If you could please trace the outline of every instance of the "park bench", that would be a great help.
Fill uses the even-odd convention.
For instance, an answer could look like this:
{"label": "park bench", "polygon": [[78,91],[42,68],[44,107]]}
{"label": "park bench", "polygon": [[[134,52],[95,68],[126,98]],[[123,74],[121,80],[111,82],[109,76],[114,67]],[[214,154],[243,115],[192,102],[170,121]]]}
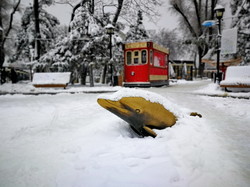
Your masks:
{"label": "park bench", "polygon": [[228,66],[226,73],[225,80],[221,81],[220,83],[220,87],[225,88],[225,91],[250,91],[250,66],[230,66],[229,68]]}
{"label": "park bench", "polygon": [[33,77],[32,85],[37,88],[40,87],[55,88],[55,87],[59,88],[63,88],[65,89],[70,81],[71,72],[50,72],[48,73],[35,73]]}

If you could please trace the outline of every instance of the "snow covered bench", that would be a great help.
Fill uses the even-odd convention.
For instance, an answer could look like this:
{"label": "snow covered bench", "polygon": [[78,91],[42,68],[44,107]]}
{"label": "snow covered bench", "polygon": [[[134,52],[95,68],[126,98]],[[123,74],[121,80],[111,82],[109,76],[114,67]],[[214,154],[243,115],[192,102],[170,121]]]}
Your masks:
{"label": "snow covered bench", "polygon": [[52,72],[48,73],[36,73],[34,74],[32,83],[34,87],[61,87],[65,89],[67,86],[70,80],[70,77],[71,73],[69,72]]}
{"label": "snow covered bench", "polygon": [[250,91],[250,66],[231,66],[227,68],[225,80],[221,81],[219,86],[225,88],[225,89],[227,92],[229,87],[231,89],[228,91]]}

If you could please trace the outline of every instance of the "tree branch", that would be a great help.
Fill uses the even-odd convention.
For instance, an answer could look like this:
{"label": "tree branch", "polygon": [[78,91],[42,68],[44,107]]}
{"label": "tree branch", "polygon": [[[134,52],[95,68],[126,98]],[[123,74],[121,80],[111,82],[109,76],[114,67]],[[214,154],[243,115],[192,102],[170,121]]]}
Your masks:
{"label": "tree branch", "polygon": [[67,4],[71,6],[72,7],[74,7],[74,5],[67,1],[68,2],[59,2],[55,1],[56,4]]}
{"label": "tree branch", "polygon": [[2,46],[4,46],[6,40],[8,35],[9,35],[10,31],[11,31],[12,27],[13,18],[15,13],[18,9],[19,3],[20,5],[21,0],[18,0],[17,4],[15,5],[12,12],[11,11],[9,26],[6,32],[5,36],[3,40]]}
{"label": "tree branch", "polygon": [[124,0],[118,0],[118,6],[114,17],[112,23],[113,24],[115,25],[116,24],[122,9]]}
{"label": "tree branch", "polygon": [[198,2],[195,0],[193,0],[194,5],[195,9],[195,13],[197,18],[198,23],[197,27],[198,25],[198,31],[199,29],[198,33],[199,31],[198,35],[200,36],[202,34],[201,21],[201,16],[200,18],[201,13],[200,15],[201,11],[200,7],[201,1],[199,5]]}
{"label": "tree branch", "polygon": [[[71,18],[70,22],[73,21],[75,14],[76,9],[80,7],[82,4],[82,3],[86,3],[85,2],[84,0],[80,2],[74,6],[72,11]],[[68,28],[68,32],[72,31],[71,30],[70,25]]]}
{"label": "tree branch", "polygon": [[192,36],[196,38],[197,38],[197,35],[194,29],[190,23],[187,17],[178,5],[179,4],[173,3],[172,5],[175,10],[180,14],[181,14],[181,15],[183,18],[188,28],[191,33]]}

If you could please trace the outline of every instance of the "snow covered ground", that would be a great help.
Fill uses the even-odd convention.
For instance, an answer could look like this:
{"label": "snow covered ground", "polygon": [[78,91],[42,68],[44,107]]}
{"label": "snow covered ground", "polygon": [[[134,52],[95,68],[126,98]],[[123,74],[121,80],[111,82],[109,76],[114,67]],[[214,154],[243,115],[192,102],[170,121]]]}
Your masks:
{"label": "snow covered ground", "polygon": [[[28,84],[6,84],[0,86],[0,93],[59,93],[55,95],[45,94],[36,95],[8,94],[0,96],[0,117],[1,121],[0,148],[0,186],[9,187],[31,187],[35,186],[58,187],[164,187],[198,187],[202,186],[213,187],[246,187],[250,185],[250,107],[249,93],[225,93],[208,81],[196,81],[190,82],[180,81],[167,87],[157,88],[147,88],[143,90],[156,93],[164,97],[171,103],[180,107],[180,110],[198,112],[202,114],[203,118],[184,116],[171,128],[157,131],[158,136],[154,138],[150,137],[140,138],[131,130],[127,123],[101,107],[97,104],[96,99],[100,96],[100,92],[108,92],[123,89],[119,87],[70,87],[66,90],[60,89],[36,89]],[[232,97],[211,97],[207,95],[232,96]],[[239,99],[234,97],[248,98],[249,99]],[[110,95],[113,93],[104,93]]]}
{"label": "snow covered ground", "polygon": [[116,91],[120,89],[120,87],[113,87],[102,85],[98,85],[94,87],[84,86],[80,86],[79,84],[73,85],[69,85],[66,89],[60,88],[35,88],[32,84],[31,82],[21,82],[17,84],[14,84],[8,83],[1,85],[0,86],[0,93],[1,95],[8,94],[28,94],[32,95],[43,94],[48,94],[67,93],[93,93],[108,92],[112,92]]}

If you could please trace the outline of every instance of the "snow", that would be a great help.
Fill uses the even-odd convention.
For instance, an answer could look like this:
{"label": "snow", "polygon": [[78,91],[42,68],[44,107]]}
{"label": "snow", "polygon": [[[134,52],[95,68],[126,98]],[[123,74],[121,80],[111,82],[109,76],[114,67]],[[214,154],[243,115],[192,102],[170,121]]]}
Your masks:
{"label": "snow", "polygon": [[194,92],[194,93],[202,95],[214,96],[221,97],[226,97],[241,98],[250,99],[250,92],[225,92],[223,88],[222,89],[219,85],[212,83],[211,83],[195,91]]}
{"label": "snow", "polygon": [[55,72],[51,73],[34,73],[33,79],[32,83],[36,85],[45,84],[65,84],[65,86],[68,82],[69,84],[71,72]]}
{"label": "snow", "polygon": [[250,85],[250,66],[232,66],[228,67],[226,72],[226,76],[225,80],[221,81],[221,84],[226,85]]}
{"label": "snow", "polygon": [[78,84],[66,86],[68,87],[66,89],[60,88],[36,88],[34,87],[32,82],[21,82],[17,84],[5,83],[6,84],[0,86],[0,95],[11,94],[27,94],[31,95],[44,94],[49,94],[68,93],[97,93],[110,92],[114,92],[120,89],[120,87],[119,86],[113,87],[101,85],[96,84],[98,85],[96,87],[82,86],[81,86]]}
{"label": "snow", "polygon": [[[188,186],[195,187],[205,186],[246,187],[250,185],[250,150],[249,146],[250,138],[249,124],[250,118],[249,99],[237,99],[229,97],[212,97],[202,94],[202,90],[208,91],[214,94],[222,94],[219,90],[208,81],[179,81],[167,87],[157,88],[134,89],[99,86],[92,88],[88,87],[72,86],[65,90],[61,89],[38,89],[33,88],[33,92],[49,93],[53,90],[59,94],[53,95],[43,94],[38,96],[18,94],[0,96],[1,140],[0,151],[0,186],[8,187],[13,186],[26,187],[37,186],[56,187],[54,186],[67,187],[77,186],[82,187],[150,187],[154,186],[161,187],[184,187]],[[132,131],[126,122],[99,106],[96,101],[99,97],[117,99],[127,96],[141,95],[152,101],[163,103],[165,107],[169,107],[180,114],[177,124],[172,127],[157,131],[158,136],[154,138],[150,137],[140,138]],[[5,84],[0,86],[0,92],[20,92],[30,89],[31,84]],[[201,113],[203,118],[187,116],[187,110]],[[106,94],[93,93],[93,88],[95,92],[114,91]],[[241,97],[241,93],[234,93]]]}

